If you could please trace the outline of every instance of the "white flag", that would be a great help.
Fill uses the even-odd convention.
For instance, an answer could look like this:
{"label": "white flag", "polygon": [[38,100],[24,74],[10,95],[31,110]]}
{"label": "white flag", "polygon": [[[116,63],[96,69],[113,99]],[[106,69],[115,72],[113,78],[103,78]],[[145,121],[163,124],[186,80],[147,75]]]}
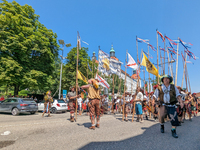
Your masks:
{"label": "white flag", "polygon": [[127,66],[134,69],[138,69],[138,66],[134,60],[128,52],[128,62]]}
{"label": "white flag", "polygon": [[106,82],[106,80],[101,77],[100,76],[96,74],[95,80],[96,79],[100,80],[99,81],[99,85],[103,86],[104,87],[109,89],[110,85]]}

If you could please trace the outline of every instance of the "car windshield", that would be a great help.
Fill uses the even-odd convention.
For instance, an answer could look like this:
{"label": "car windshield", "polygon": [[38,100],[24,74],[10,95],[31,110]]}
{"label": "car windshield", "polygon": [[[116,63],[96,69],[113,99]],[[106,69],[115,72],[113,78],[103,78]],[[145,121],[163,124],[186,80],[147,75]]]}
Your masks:
{"label": "car windshield", "polygon": [[65,101],[63,100],[57,100],[59,104],[60,103],[65,103]]}
{"label": "car windshield", "polygon": [[22,99],[21,98],[22,102],[29,101],[30,102],[34,100],[32,99]]}

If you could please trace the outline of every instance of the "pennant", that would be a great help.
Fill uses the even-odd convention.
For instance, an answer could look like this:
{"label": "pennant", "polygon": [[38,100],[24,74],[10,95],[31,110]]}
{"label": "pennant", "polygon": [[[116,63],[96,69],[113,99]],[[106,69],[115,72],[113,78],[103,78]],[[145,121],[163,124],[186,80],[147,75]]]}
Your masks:
{"label": "pennant", "polygon": [[157,32],[160,36],[164,43],[165,39],[164,37],[157,29]]}
{"label": "pennant", "polygon": [[134,60],[128,52],[128,61],[127,66],[134,69],[138,69],[138,66]]}
{"label": "pennant", "polygon": [[87,45],[89,45],[87,42],[83,41],[81,41]]}
{"label": "pennant", "polygon": [[90,71],[92,71],[88,62],[86,63],[88,63],[88,67]]}
{"label": "pennant", "polygon": [[147,72],[148,72],[157,76],[159,76],[157,68],[150,62],[144,53],[143,52],[143,57],[141,65],[146,67]]}
{"label": "pennant", "polygon": [[82,80],[87,84],[88,84],[87,79],[78,69],[77,75],[78,79]]}
{"label": "pennant", "polygon": [[172,40],[166,36],[164,37],[167,38],[171,44],[176,45],[178,44],[176,43]]}
{"label": "pennant", "polygon": [[139,38],[137,38],[137,41],[141,43],[143,43],[150,44],[148,43],[149,41],[147,38],[146,40]]}
{"label": "pennant", "polygon": [[97,74],[96,75],[95,79],[98,79],[99,81],[99,85],[103,86],[104,87],[109,89],[110,85],[106,82],[106,80],[101,77]]}
{"label": "pennant", "polygon": [[159,49],[165,52],[168,52],[163,48],[161,48]]}
{"label": "pennant", "polygon": [[156,51],[156,49],[150,44],[148,44],[153,51]]}

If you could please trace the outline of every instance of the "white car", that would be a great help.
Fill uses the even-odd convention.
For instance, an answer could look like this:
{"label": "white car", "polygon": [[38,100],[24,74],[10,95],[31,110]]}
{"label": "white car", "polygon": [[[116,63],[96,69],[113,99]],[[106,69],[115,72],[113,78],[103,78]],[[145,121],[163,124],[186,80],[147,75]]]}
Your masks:
{"label": "white car", "polygon": [[[54,99],[51,107],[50,110],[51,113],[62,112],[66,112],[68,108],[67,103],[63,100],[58,99]],[[43,101],[39,103],[38,104],[38,111],[43,111],[44,109],[44,101]]]}

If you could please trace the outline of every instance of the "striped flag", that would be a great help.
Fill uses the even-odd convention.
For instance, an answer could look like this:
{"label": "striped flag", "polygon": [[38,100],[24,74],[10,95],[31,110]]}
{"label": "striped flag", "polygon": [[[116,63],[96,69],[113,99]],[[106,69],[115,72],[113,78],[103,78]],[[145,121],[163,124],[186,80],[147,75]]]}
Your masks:
{"label": "striped flag", "polygon": [[127,66],[134,69],[138,69],[138,66],[135,61],[129,53],[128,54],[128,61]]}
{"label": "striped flag", "polygon": [[165,39],[164,37],[157,29],[157,32],[160,36],[164,43]]}
{"label": "striped flag", "polygon": [[164,37],[167,38],[171,44],[176,45],[178,44],[176,43],[172,40],[166,36]]}
{"label": "striped flag", "polygon": [[156,51],[156,49],[150,44],[148,44],[153,51]]}
{"label": "striped flag", "polygon": [[110,86],[106,81],[106,80],[101,77],[97,74],[96,75],[95,79],[98,79],[99,83],[99,85],[103,86],[104,87],[109,89],[110,87]]}
{"label": "striped flag", "polygon": [[137,41],[141,43],[144,42],[142,43],[150,44],[148,43],[149,41],[147,38],[146,40],[139,38],[137,38]]}

